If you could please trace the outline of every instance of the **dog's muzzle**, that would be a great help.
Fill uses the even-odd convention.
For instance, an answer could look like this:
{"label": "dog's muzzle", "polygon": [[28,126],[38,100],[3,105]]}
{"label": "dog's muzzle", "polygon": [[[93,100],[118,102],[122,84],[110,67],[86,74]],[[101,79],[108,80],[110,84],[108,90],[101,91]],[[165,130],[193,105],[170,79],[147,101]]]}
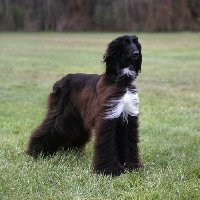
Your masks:
{"label": "dog's muzzle", "polygon": [[132,58],[133,60],[137,60],[139,57],[139,51],[137,51],[133,53],[133,57]]}
{"label": "dog's muzzle", "polygon": [[136,45],[134,43],[132,46],[133,49],[132,58],[135,60],[139,58],[139,51]]}

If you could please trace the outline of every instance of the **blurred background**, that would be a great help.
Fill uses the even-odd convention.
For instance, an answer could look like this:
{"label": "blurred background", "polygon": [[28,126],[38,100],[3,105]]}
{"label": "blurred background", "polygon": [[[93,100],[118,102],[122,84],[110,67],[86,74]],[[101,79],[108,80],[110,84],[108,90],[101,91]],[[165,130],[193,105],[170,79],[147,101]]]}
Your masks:
{"label": "blurred background", "polygon": [[189,30],[196,31],[200,31],[200,0],[119,0],[0,0],[0,30],[13,31],[17,30],[34,31],[50,30],[53,31],[134,31],[180,31]]}

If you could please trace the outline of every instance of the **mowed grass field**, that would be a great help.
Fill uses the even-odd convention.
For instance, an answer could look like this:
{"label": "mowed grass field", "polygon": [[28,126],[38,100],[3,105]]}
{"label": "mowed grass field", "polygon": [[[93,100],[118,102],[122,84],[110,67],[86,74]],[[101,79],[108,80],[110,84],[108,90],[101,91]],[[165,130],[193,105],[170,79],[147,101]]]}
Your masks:
{"label": "mowed grass field", "polygon": [[109,176],[97,175],[93,173],[91,165],[93,142],[89,142],[83,155],[73,152],[59,152],[52,158],[34,160],[25,154],[28,138],[31,132],[43,119],[45,112],[47,95],[52,91],[52,87],[55,82],[67,73],[102,73],[104,69],[102,58],[108,43],[117,36],[130,33],[0,33],[0,199],[5,200],[37,199],[48,200],[60,199],[79,200],[163,200],[200,200],[200,33],[137,33],[143,48],[143,59],[142,72],[137,79],[136,83],[140,100],[140,144],[141,158],[145,166],[144,170],[128,172],[118,177],[113,178]]}

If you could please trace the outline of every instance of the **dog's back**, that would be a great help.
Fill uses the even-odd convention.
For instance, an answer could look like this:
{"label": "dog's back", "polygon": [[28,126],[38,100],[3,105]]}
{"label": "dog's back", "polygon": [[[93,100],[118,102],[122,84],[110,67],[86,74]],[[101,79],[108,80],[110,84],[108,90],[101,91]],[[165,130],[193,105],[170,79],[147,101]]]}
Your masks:
{"label": "dog's back", "polygon": [[73,91],[79,92],[84,88],[86,87],[92,89],[94,93],[95,91],[95,89],[98,82],[101,76],[102,75],[95,74],[91,74],[78,73],[74,74],[67,74],[67,75],[63,77],[59,80],[53,85],[53,91],[55,91],[59,88],[68,89],[69,91],[72,87],[73,89]]}

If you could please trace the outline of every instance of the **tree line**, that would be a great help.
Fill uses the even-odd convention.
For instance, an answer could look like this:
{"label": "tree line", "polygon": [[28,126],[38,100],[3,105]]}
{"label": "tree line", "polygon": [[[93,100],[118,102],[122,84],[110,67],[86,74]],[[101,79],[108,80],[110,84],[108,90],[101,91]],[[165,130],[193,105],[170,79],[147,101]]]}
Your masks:
{"label": "tree line", "polygon": [[178,31],[185,30],[200,31],[200,0],[119,0],[0,0],[0,30],[16,30],[39,31],[44,30],[67,31],[84,31],[88,30],[103,31]]}

